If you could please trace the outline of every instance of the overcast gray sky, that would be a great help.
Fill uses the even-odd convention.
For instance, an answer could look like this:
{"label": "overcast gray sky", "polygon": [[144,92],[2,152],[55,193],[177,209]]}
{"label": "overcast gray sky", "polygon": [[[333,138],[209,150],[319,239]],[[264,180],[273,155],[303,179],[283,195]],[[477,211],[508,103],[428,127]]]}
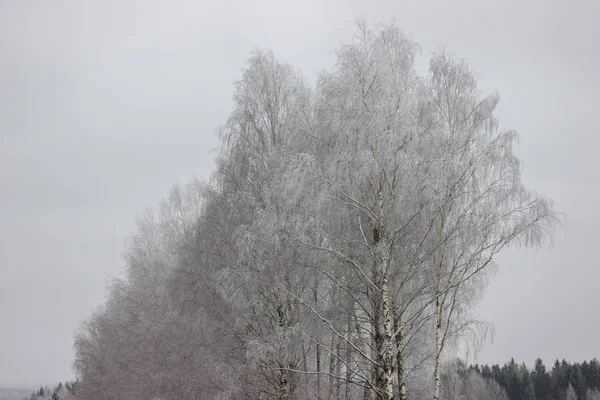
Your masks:
{"label": "overcast gray sky", "polygon": [[556,357],[578,360],[600,357],[600,265],[598,259],[600,212],[600,170],[598,121],[600,84],[599,23],[600,1],[396,1],[163,1],[106,0],[92,2],[70,1],[1,1],[0,6],[0,385],[35,385],[74,378],[71,370],[73,331],[104,300],[106,279],[120,271],[123,239],[133,231],[135,215],[160,201],[175,180],[186,180],[194,174],[208,179],[213,166],[211,150],[218,144],[214,131],[231,110],[232,86],[253,46],[269,48],[313,79],[317,70],[332,66],[332,50],[353,33],[355,16],[363,16],[372,24],[395,16],[397,24],[424,49],[418,68],[426,68],[430,52],[443,42],[450,52],[467,59],[471,67],[483,76],[482,91],[498,90],[502,98],[498,111],[501,126],[516,128],[522,135],[517,151],[524,163],[524,181],[555,201],[556,208],[568,216],[568,224],[557,232],[553,249],[512,251],[500,257],[501,267],[478,311],[481,318],[495,324],[496,334],[479,355],[479,362],[503,362],[511,357],[531,363],[540,355],[549,365]]}

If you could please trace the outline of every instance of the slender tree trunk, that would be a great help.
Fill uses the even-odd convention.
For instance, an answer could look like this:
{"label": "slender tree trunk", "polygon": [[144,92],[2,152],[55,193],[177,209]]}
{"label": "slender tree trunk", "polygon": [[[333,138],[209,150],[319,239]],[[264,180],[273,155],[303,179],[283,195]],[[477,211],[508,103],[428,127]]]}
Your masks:
{"label": "slender tree trunk", "polygon": [[401,315],[395,315],[394,320],[394,330],[396,333],[396,370],[397,374],[398,386],[399,400],[406,400],[406,387],[404,375],[404,354],[403,333],[401,329]]}
{"label": "slender tree trunk", "polygon": [[[382,283],[382,307],[384,323],[383,326],[383,339],[381,359],[383,363],[383,386],[384,400],[390,400],[394,398],[393,389],[393,381],[394,359],[392,336],[392,313],[390,312],[388,283],[386,270],[383,276]],[[384,267],[387,271],[387,258],[384,263]]]}
{"label": "slender tree trunk", "polygon": [[316,366],[317,376],[316,374],[317,382],[317,399],[320,400],[321,398],[321,373],[320,375],[321,369],[321,351],[320,346],[317,342],[316,347]]}
{"label": "slender tree trunk", "polygon": [[389,295],[388,275],[389,263],[390,259],[389,254],[389,250],[386,238],[385,220],[384,218],[382,185],[380,183],[380,188],[378,192],[379,219],[376,231],[376,244],[380,259],[379,272],[381,280],[380,288],[381,292],[381,307],[383,323],[383,334],[381,346],[379,346],[379,355],[378,360],[382,365],[382,380],[380,388],[384,400],[389,400],[394,398],[393,383],[394,359],[393,343],[392,339],[393,315],[391,311]]}
{"label": "slender tree trunk", "polygon": [[[371,353],[371,357],[376,360],[379,356],[380,353],[379,348],[381,345],[380,320],[380,308],[378,300],[376,300],[373,309],[373,320],[371,329],[374,331],[373,341],[369,349],[368,343],[365,343],[366,354]],[[370,373],[371,383],[375,388],[380,388],[382,379],[381,376],[381,370],[378,366],[369,363],[367,367]],[[365,392],[364,399],[376,400],[377,396],[375,389],[366,387]]]}
{"label": "slender tree trunk", "polygon": [[[338,340],[336,346],[336,353],[337,359],[336,357],[335,372],[337,377],[341,377],[341,364],[339,360],[341,359],[341,344],[338,337]],[[339,378],[337,378],[335,384],[336,384],[335,391],[335,399],[340,399],[340,390],[342,382]]]}
{"label": "slender tree trunk", "polygon": [[435,340],[435,355],[434,378],[434,389],[433,400],[439,400],[440,391],[441,373],[441,363],[442,341],[442,304],[439,292],[439,286],[435,285],[438,286],[438,290],[436,290],[436,317]]}
{"label": "slender tree trunk", "polygon": [[385,388],[385,377],[383,365],[384,349],[384,340],[382,330],[382,326],[379,314],[380,314],[380,304],[377,304],[377,312],[375,320],[375,324],[374,328],[375,332],[374,338],[375,344],[375,359],[379,365],[374,366],[375,378],[375,385],[378,390],[381,391]]}
{"label": "slender tree trunk", "polygon": [[331,336],[329,352],[329,364],[328,395],[328,399],[332,399],[334,391],[334,385],[336,384],[335,379],[333,376],[335,372],[335,361],[336,340],[337,336],[332,331]]}
{"label": "slender tree trunk", "polygon": [[[316,346],[316,372],[317,370],[316,378],[317,380],[316,385],[317,385],[316,389],[317,393],[316,394],[317,400],[321,400],[321,373],[320,375],[321,369],[321,350],[320,346],[317,341]],[[314,305],[318,304],[318,282],[315,276],[315,282],[313,290],[313,295]]]}
{"label": "slender tree trunk", "polygon": [[441,291],[442,270],[444,265],[444,255],[443,246],[446,214],[445,216],[444,210],[442,210],[439,235],[440,241],[440,249],[435,261],[436,274],[435,279],[435,314],[436,318],[435,335],[435,352],[434,375],[434,387],[433,400],[439,400],[440,393],[441,373],[441,359],[443,344],[442,330],[443,306]]}
{"label": "slender tree trunk", "polygon": [[[348,310],[347,331],[347,340],[345,344],[346,348],[345,361],[348,365],[351,365],[352,352],[352,348],[349,343],[353,339],[351,334],[352,330],[352,317],[353,309],[354,305],[352,305],[351,309]],[[350,398],[350,381],[351,377],[350,367],[346,366],[345,376],[346,380],[345,385],[345,394],[344,398],[347,400]]]}
{"label": "slender tree trunk", "polygon": [[[301,342],[302,350],[303,371],[308,372],[307,357],[307,352],[306,347],[304,341]],[[308,388],[309,382],[309,374],[305,373],[304,376],[305,383]]]}
{"label": "slender tree trunk", "polygon": [[290,383],[288,377],[287,371],[283,368],[285,367],[281,365],[280,368],[281,368],[281,372],[279,378],[279,387],[278,400],[288,400],[291,398]]}

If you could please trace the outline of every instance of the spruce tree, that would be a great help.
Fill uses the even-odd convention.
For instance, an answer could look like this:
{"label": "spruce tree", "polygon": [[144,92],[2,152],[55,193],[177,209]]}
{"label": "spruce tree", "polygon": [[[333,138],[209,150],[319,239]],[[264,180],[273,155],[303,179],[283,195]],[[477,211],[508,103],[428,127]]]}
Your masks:
{"label": "spruce tree", "polygon": [[600,362],[595,358],[589,362],[589,376],[585,378],[588,379],[588,384],[590,388],[595,390],[600,391]]}
{"label": "spruce tree", "polygon": [[520,397],[524,400],[536,400],[536,393],[530,376],[528,372],[522,376],[522,397]]}
{"label": "spruce tree", "polygon": [[550,400],[552,397],[552,381],[541,358],[537,358],[534,363],[533,369],[531,375],[537,400]]}
{"label": "spruce tree", "polygon": [[492,371],[488,365],[487,364],[482,366],[481,371],[482,376],[486,378],[487,379],[494,379]]}
{"label": "spruce tree", "polygon": [[492,367],[492,373],[493,377],[501,386],[505,387],[505,383],[503,377],[503,375],[501,369],[498,364],[493,364]]}
{"label": "spruce tree", "polygon": [[561,362],[557,359],[554,364],[552,371],[552,375],[553,397],[556,399],[564,399],[566,395],[566,391],[569,385],[569,371],[570,367],[566,361],[564,360]]}
{"label": "spruce tree", "polygon": [[570,384],[569,384],[565,392],[564,400],[578,400],[578,398],[572,385]]}
{"label": "spruce tree", "polygon": [[578,364],[574,364],[571,369],[570,378],[570,382],[579,400],[585,400],[585,396],[587,391],[587,385],[584,377],[580,367]]}
{"label": "spruce tree", "polygon": [[517,363],[515,361],[513,357],[503,368],[505,387],[508,396],[510,400],[521,400],[522,396],[522,392],[521,381],[519,378],[518,373],[519,368]]}

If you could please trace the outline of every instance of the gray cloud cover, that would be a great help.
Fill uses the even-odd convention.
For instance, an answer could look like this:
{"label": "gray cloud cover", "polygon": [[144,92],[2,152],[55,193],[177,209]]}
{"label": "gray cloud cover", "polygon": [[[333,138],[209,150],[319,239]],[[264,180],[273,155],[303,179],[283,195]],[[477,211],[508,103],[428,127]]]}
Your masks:
{"label": "gray cloud cover", "polygon": [[485,2],[472,0],[408,2],[402,1],[208,2],[113,1],[89,2],[66,1],[1,2],[0,13],[0,385],[33,385],[71,379],[73,329],[103,300],[106,279],[120,273],[123,239],[134,230],[134,216],[161,199],[175,180],[184,180],[195,174],[208,179],[213,166],[211,150],[219,144],[213,131],[224,121],[231,107],[232,85],[253,45],[270,49],[314,79],[318,70],[331,66],[333,50],[353,33],[356,15],[374,23],[395,16],[397,24],[424,48],[418,67],[426,70],[429,52],[443,42],[450,52],[465,58],[483,76],[482,91],[498,90],[502,98],[498,113],[502,127],[518,129],[522,138],[517,150],[524,162],[524,181],[555,200],[555,207],[568,216],[568,224],[557,232],[554,248],[537,251],[512,250],[500,256],[501,268],[480,307],[480,317],[496,325],[495,341],[486,345],[477,360],[484,362],[503,362],[512,356],[531,363],[535,357],[581,360],[599,356],[600,272],[596,254],[600,219],[600,161],[596,153],[600,143],[595,115],[600,108],[600,60],[596,43],[600,30],[596,22],[600,7],[596,1],[507,1]]}

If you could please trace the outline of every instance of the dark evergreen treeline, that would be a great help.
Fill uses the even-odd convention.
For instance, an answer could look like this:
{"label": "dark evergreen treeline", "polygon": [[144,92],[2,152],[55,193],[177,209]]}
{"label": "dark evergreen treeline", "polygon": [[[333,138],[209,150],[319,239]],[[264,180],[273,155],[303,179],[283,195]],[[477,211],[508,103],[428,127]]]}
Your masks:
{"label": "dark evergreen treeline", "polygon": [[74,400],[78,399],[76,394],[79,384],[78,380],[71,382],[65,382],[65,385],[61,382],[53,389],[46,387],[41,386],[38,390],[33,391],[29,398],[24,400]]}
{"label": "dark evergreen treeline", "polygon": [[518,364],[513,358],[502,366],[496,364],[490,365],[471,365],[464,370],[477,372],[486,378],[493,379],[504,388],[510,400],[595,400],[600,399],[600,362],[595,358],[590,361],[585,361],[581,363],[570,363],[565,360],[556,360],[551,369],[548,369],[540,358],[536,359],[531,370],[524,363]]}

